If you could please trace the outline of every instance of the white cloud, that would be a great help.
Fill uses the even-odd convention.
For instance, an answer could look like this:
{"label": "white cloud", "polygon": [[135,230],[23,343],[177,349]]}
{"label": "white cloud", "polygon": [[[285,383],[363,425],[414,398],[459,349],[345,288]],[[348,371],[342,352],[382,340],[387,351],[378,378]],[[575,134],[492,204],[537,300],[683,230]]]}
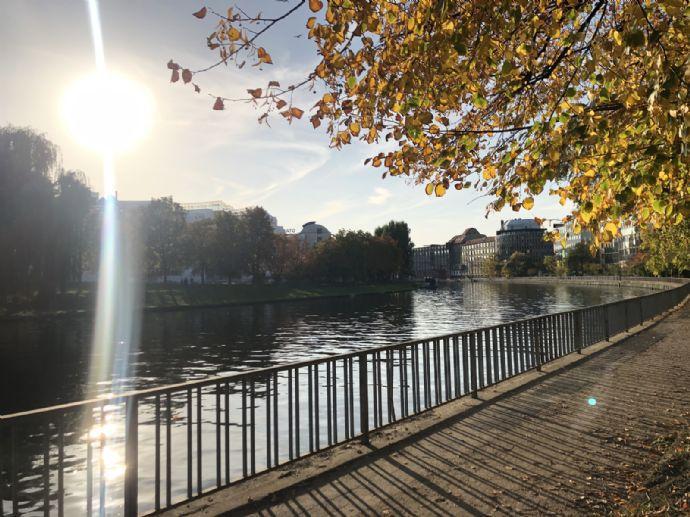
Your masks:
{"label": "white cloud", "polygon": [[368,200],[369,204],[377,205],[381,205],[385,203],[392,195],[391,191],[385,188],[378,187],[374,189],[374,195],[369,196]]}
{"label": "white cloud", "polygon": [[348,209],[349,205],[345,201],[341,200],[334,200],[326,203],[323,206],[315,215],[314,219],[318,221],[322,220],[342,212]]}

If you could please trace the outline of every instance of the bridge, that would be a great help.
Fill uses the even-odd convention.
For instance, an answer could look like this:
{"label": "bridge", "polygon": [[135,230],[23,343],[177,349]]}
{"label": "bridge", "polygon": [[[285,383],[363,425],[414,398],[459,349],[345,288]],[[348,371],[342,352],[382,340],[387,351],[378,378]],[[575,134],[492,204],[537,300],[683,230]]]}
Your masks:
{"label": "bridge", "polygon": [[[690,283],[671,279],[642,282],[659,290],[640,297],[441,336],[291,364],[134,392],[0,417],[1,450],[0,482],[9,488],[0,505],[0,515],[37,511],[60,515],[86,511],[131,515],[165,511],[180,514],[263,511],[267,513],[489,513],[493,511],[573,513],[579,504],[587,504],[617,465],[641,460],[634,441],[652,427],[687,411],[688,372],[685,335],[673,331],[687,327],[688,310],[680,307],[690,292]],[[22,476],[28,457],[39,475]],[[593,283],[622,280],[595,278]]]}

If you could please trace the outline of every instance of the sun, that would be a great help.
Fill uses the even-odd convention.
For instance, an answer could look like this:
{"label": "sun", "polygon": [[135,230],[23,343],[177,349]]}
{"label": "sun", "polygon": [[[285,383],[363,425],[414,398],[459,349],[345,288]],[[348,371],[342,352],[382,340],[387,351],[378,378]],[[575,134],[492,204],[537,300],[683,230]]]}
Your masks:
{"label": "sun", "polygon": [[129,150],[138,142],[147,136],[151,129],[153,118],[154,104],[153,97],[148,89],[140,84],[123,76],[108,72],[99,72],[81,78],[68,87],[64,93],[61,104],[62,118],[68,130],[77,142],[96,151],[106,154],[118,154]]}

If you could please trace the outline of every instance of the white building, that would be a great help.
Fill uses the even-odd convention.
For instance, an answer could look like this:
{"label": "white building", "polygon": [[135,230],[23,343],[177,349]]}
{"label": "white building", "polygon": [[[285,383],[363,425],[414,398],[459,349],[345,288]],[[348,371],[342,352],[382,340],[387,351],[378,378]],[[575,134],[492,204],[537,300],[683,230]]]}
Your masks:
{"label": "white building", "polygon": [[[222,201],[210,201],[208,202],[180,203],[186,211],[186,219],[188,223],[195,222],[201,220],[213,218],[216,212],[223,211],[234,213],[236,215],[240,215],[243,210],[235,208]],[[277,217],[268,214],[271,225],[275,234],[286,234],[285,229],[277,224]]]}
{"label": "white building", "polygon": [[314,247],[317,243],[330,238],[332,234],[327,228],[313,221],[304,224],[301,231],[295,235],[309,247]]}
{"label": "white building", "polygon": [[[587,230],[581,230],[580,233],[575,233],[573,229],[573,222],[570,221],[556,228],[558,229],[560,239],[559,237],[554,243],[554,254],[562,258],[566,257],[569,251],[579,244],[589,244],[593,238],[592,234]],[[564,245],[561,238],[565,241]]]}

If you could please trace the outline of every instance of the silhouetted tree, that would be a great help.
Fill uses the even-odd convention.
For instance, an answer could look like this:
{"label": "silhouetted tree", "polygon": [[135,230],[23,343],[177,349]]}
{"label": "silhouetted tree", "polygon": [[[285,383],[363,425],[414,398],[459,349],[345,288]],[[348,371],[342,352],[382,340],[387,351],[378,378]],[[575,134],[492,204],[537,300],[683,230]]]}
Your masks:
{"label": "silhouetted tree", "polygon": [[65,289],[68,283],[80,282],[84,268],[85,258],[89,245],[90,223],[93,218],[95,202],[95,195],[87,185],[86,179],[83,173],[78,171],[61,172],[56,181],[55,216],[56,235],[54,259],[61,290]]}
{"label": "silhouetted tree", "polygon": [[374,235],[378,237],[387,236],[393,239],[397,246],[400,250],[402,257],[401,265],[399,273],[403,275],[410,275],[412,267],[412,252],[414,245],[410,236],[410,229],[407,223],[403,221],[392,221],[375,229]]}
{"label": "silhouetted tree", "polygon": [[212,245],[212,262],[214,269],[218,274],[227,278],[228,284],[231,284],[232,278],[242,274],[244,262],[243,235],[243,226],[241,218],[232,212],[223,211],[216,213],[214,220],[215,229],[214,238]]}
{"label": "silhouetted tree", "polygon": [[214,219],[203,219],[188,224],[185,228],[183,239],[183,253],[186,264],[192,267],[193,272],[201,275],[201,283],[205,284],[208,275],[213,267],[214,259],[214,242],[216,238],[216,227]]}
{"label": "silhouetted tree", "polygon": [[241,216],[243,232],[242,246],[244,250],[244,256],[246,269],[252,276],[254,283],[258,283],[263,281],[265,274],[273,260],[275,252],[274,234],[269,215],[262,207],[255,207],[246,209]]}
{"label": "silhouetted tree", "polygon": [[173,201],[170,196],[157,199],[152,199],[150,203],[143,211],[143,224],[147,257],[148,273],[154,275],[162,276],[163,282],[167,282],[167,277],[179,268],[182,263],[182,238],[186,223],[184,209],[178,204]]}
{"label": "silhouetted tree", "polygon": [[307,251],[308,251],[304,242],[294,236],[282,235],[275,235],[274,240],[274,259],[271,264],[269,269],[273,277],[279,280],[290,276],[294,276],[298,274],[306,259]]}

